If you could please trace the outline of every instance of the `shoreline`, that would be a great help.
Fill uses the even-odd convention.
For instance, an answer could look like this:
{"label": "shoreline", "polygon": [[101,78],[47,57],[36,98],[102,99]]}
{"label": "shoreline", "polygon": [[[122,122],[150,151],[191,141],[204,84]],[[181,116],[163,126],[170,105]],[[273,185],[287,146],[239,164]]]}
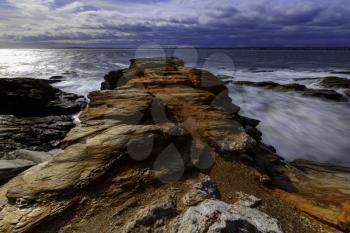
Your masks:
{"label": "shoreline", "polygon": [[[350,171],[314,162],[299,161],[297,167],[286,162],[261,142],[261,134],[256,128],[258,121],[240,116],[238,106],[233,105],[227,89],[219,79],[207,71],[185,67],[182,61],[175,58],[159,59],[135,59],[128,69],[109,73],[103,86],[105,90],[91,93],[89,105],[80,116],[81,124],[72,129],[61,143],[63,151],[47,162],[35,166],[16,177],[0,188],[0,229],[4,232],[23,232],[36,229],[47,230],[47,224],[61,223],[60,232],[69,232],[73,229],[84,232],[94,232],[94,227],[107,228],[112,223],[124,232],[150,228],[162,230],[181,229],[185,226],[192,226],[186,217],[195,207],[199,210],[210,203],[214,209],[224,204],[211,194],[195,195],[200,200],[186,207],[181,200],[191,188],[187,184],[198,182],[198,177],[209,176],[217,186],[223,201],[247,214],[267,212],[272,225],[263,226],[278,232],[276,220],[285,232],[312,232],[316,229],[337,232],[332,226],[345,230],[349,227],[349,211],[346,207],[350,182],[344,183],[344,176],[350,181]],[[247,206],[242,204],[238,191],[261,198],[262,204]],[[162,222],[157,224],[149,214],[160,210]],[[163,192],[164,206],[152,205]],[[260,215],[248,223],[253,225],[260,221],[267,223]],[[118,218],[110,218],[111,210]],[[227,214],[233,218],[233,214],[228,210]],[[129,203],[127,208],[121,203]],[[329,196],[335,197],[329,202]],[[93,225],[98,219],[98,226]],[[70,218],[65,217],[68,211]],[[207,201],[214,198],[215,202]]]}

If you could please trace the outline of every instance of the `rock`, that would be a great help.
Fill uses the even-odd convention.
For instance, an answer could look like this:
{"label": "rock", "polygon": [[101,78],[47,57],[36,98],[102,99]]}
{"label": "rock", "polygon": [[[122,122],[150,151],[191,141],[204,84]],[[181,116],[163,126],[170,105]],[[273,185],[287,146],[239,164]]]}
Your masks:
{"label": "rock", "polygon": [[334,72],[330,72],[333,74],[350,74],[350,71],[332,71]]}
{"label": "rock", "polygon": [[243,192],[237,192],[238,200],[235,204],[238,205],[247,207],[251,207],[253,208],[260,204],[261,201],[262,200],[252,195],[249,195]]}
{"label": "rock", "polygon": [[206,199],[213,198],[219,198],[220,195],[216,185],[208,176],[204,176],[206,177],[203,177],[201,182],[194,185],[192,189],[182,197],[182,201],[184,205],[189,206],[193,206],[201,202]]}
{"label": "rock", "polygon": [[332,100],[340,100],[342,97],[342,95],[333,90],[317,89],[307,89],[301,94],[308,96],[320,97]]}
{"label": "rock", "polygon": [[10,155],[6,156],[10,159],[22,159],[31,161],[37,164],[37,163],[41,163],[49,160],[53,157],[52,156],[51,154],[47,152],[37,151],[32,151],[23,149],[19,149],[8,154]]}
{"label": "rock", "polygon": [[65,80],[65,77],[63,76],[53,76],[49,78],[49,83],[51,84],[63,81]]}
{"label": "rock", "polygon": [[[243,193],[236,204],[219,201],[219,194],[224,195],[227,202],[232,200],[226,196],[248,189],[250,193],[260,192],[264,203],[271,204],[272,210],[266,212],[288,225],[315,222],[309,215],[315,216],[323,222],[341,229],[346,229],[348,212],[347,205],[349,194],[347,174],[334,172],[303,170],[288,163],[262,145],[259,139],[255,139],[246,131],[253,131],[258,122],[241,116],[231,103],[226,86],[209,72],[187,67],[177,59],[143,59],[132,61],[130,68],[122,71],[125,84],[121,86],[117,77],[105,81],[107,90],[91,92],[89,105],[80,115],[81,123],[69,131],[61,143],[62,151],[49,160],[29,168],[0,187],[0,232],[8,233],[41,232],[82,232],[86,233],[105,232],[216,232],[220,231],[255,232],[281,232],[275,219],[254,208],[260,201]],[[231,180],[230,173],[224,173],[223,157],[231,170],[237,170],[239,182],[223,191],[213,181]],[[267,187],[262,187],[256,175],[247,184],[245,177],[257,172],[270,181]],[[299,209],[289,208],[293,216],[281,214],[289,204]],[[313,232],[313,225],[309,225],[302,232]],[[240,160],[242,154],[249,156],[250,162]],[[207,176],[199,174],[199,170],[208,173],[213,180]],[[299,203],[292,200],[308,200]],[[298,210],[310,214],[304,216]],[[218,171],[213,176],[212,170]]]}
{"label": "rock", "polygon": [[21,149],[26,149],[34,151],[49,151],[58,147],[59,144],[69,130],[74,127],[73,118],[70,116],[58,116],[36,117],[17,117],[10,115],[0,115],[0,158],[6,156],[9,152]]}
{"label": "rock", "polygon": [[258,153],[258,157],[255,157],[255,163],[264,166],[271,179],[269,185],[275,187],[273,193],[276,197],[285,201],[290,205],[295,207],[329,225],[335,226],[345,232],[350,230],[350,204],[349,200],[350,186],[350,172],[349,168],[345,168],[335,165],[302,160],[298,160],[290,164],[285,163],[279,158],[269,153],[267,156],[262,153]]}
{"label": "rock", "polygon": [[327,77],[323,78],[320,84],[325,87],[328,88],[350,88],[350,79],[337,77],[333,76],[329,76],[331,77]]}
{"label": "rock", "polygon": [[344,94],[350,97],[350,89],[346,89],[344,92]]}
{"label": "rock", "polygon": [[227,232],[249,232],[253,233],[257,232],[272,233],[278,233],[283,232],[278,225],[277,220],[272,218],[265,214],[255,209],[239,205],[230,205],[218,200],[209,199],[204,201],[197,206],[189,208],[184,214],[182,218],[178,233],[184,233]]}
{"label": "rock", "polygon": [[56,88],[50,86],[48,80],[44,80],[24,78],[12,78],[10,79],[0,79],[0,114],[11,114],[23,116],[37,116],[60,115],[64,115],[73,114],[79,112],[86,104],[85,98],[74,94],[65,93]]}
{"label": "rock", "polygon": [[145,232],[147,231],[142,228],[153,226],[152,225],[156,223],[158,225],[155,227],[152,228],[154,229],[158,227],[159,228],[163,223],[164,219],[168,219],[174,217],[176,214],[176,208],[175,203],[171,201],[167,201],[163,202],[159,201],[160,202],[154,203],[152,204],[143,209],[138,212],[133,220],[127,225],[125,230],[122,232]]}
{"label": "rock", "polygon": [[242,86],[249,86],[265,88],[270,90],[279,91],[294,91],[299,92],[305,96],[309,96],[320,97],[332,100],[340,100],[342,97],[342,95],[333,90],[319,89],[312,89],[308,88],[304,85],[294,83],[290,84],[280,84],[273,82],[261,82],[241,81],[235,81],[234,84]]}
{"label": "rock", "polygon": [[0,183],[2,183],[15,176],[21,172],[36,164],[34,162],[27,160],[20,159],[16,159],[14,160],[0,160]]}

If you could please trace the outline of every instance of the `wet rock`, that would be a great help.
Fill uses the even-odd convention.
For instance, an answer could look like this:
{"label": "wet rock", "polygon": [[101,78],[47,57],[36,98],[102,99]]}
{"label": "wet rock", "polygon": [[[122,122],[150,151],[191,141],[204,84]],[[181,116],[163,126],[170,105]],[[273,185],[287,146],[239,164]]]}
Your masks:
{"label": "wet rock", "polygon": [[328,88],[350,88],[350,79],[337,77],[333,76],[329,76],[331,77],[327,77],[323,78],[320,84],[325,87]]}
{"label": "wet rock", "polygon": [[237,81],[233,83],[241,86],[248,86],[259,87],[271,90],[278,91],[293,91],[301,93],[302,95],[309,96],[320,97],[332,100],[340,100],[342,97],[342,95],[333,90],[319,89],[312,89],[308,88],[304,85],[294,83],[290,84],[280,84],[273,82],[261,82],[241,81]]}
{"label": "wet rock", "polygon": [[213,199],[209,199],[204,201],[197,206],[189,208],[183,215],[178,232],[181,233],[189,232],[193,233],[218,232],[251,232],[278,233],[283,232],[278,225],[277,220],[272,218],[265,214],[255,209],[240,205],[230,205],[221,201]]}
{"label": "wet rock", "polygon": [[334,72],[330,72],[333,74],[350,74],[350,71],[332,71]]}
{"label": "wet rock", "polygon": [[65,93],[56,88],[55,88],[50,85],[48,80],[44,80],[24,78],[15,78],[11,79],[0,79],[0,114],[11,114],[23,116],[40,116],[73,114],[79,112],[86,104],[85,98],[74,94]]}
{"label": "wet rock", "polygon": [[2,183],[15,176],[21,172],[36,164],[34,162],[27,160],[20,159],[16,159],[14,160],[0,160],[0,183]]}
{"label": "wet rock", "polygon": [[49,151],[58,147],[59,144],[69,130],[74,127],[73,118],[70,116],[57,116],[35,117],[18,117],[10,115],[0,115],[0,158],[6,156],[9,152],[21,149],[26,149],[34,151]]}
{"label": "wet rock", "polygon": [[53,76],[49,78],[49,83],[51,84],[63,81],[65,80],[65,77],[63,76]]}
{"label": "wet rock", "polygon": [[350,97],[350,89],[348,89],[344,91],[344,94]]}

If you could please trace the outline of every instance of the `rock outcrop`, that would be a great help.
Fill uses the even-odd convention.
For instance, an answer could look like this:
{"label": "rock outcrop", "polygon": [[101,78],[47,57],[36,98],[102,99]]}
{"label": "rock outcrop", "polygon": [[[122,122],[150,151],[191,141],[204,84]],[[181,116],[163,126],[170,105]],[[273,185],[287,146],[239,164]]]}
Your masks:
{"label": "rock outcrop", "polygon": [[[0,231],[5,233],[40,232],[193,232],[278,232],[293,228],[293,224],[298,223],[301,227],[285,232],[320,232],[319,230],[338,232],[335,228],[323,224],[330,224],[338,229],[347,230],[349,226],[349,211],[347,204],[350,188],[346,182],[349,175],[345,170],[328,172],[322,169],[313,174],[306,166],[288,164],[261,143],[259,133],[255,128],[259,121],[239,116],[239,107],[232,104],[226,87],[213,75],[207,71],[184,67],[183,62],[175,58],[133,60],[129,69],[108,74],[103,90],[91,93],[89,106],[80,115],[81,124],[72,129],[61,143],[62,150],[50,160],[35,166],[15,177],[0,188]],[[222,162],[233,172],[240,171],[239,178],[232,181],[229,173],[221,173],[224,169]],[[328,185],[318,186],[322,174],[337,186]],[[275,209],[264,213],[264,204],[267,200]],[[277,199],[277,197],[309,214],[305,215]],[[228,200],[226,190],[235,195],[235,200]],[[287,210],[294,214],[285,218],[281,213]],[[259,190],[262,197],[251,195],[254,190]],[[305,205],[296,205],[303,199]],[[247,174],[257,174],[250,179]],[[217,181],[202,173],[210,174]],[[246,189],[245,184],[253,186]],[[308,215],[316,217],[320,222]]]}
{"label": "rock outcrop", "polygon": [[350,88],[350,79],[342,78],[334,76],[335,77],[331,76],[330,77],[326,77],[322,79],[321,84],[323,86],[327,88]]}
{"label": "rock outcrop", "polygon": [[295,83],[289,84],[280,84],[273,82],[269,81],[265,82],[261,82],[241,81],[235,81],[234,84],[242,86],[248,86],[259,87],[271,90],[278,91],[292,91],[300,93],[303,95],[308,96],[320,97],[332,100],[340,100],[342,97],[342,95],[333,90],[325,89],[312,89],[308,88],[304,85]]}
{"label": "rock outcrop", "polygon": [[74,114],[80,111],[86,104],[84,97],[73,94],[63,92],[58,89],[51,86],[48,80],[33,79],[27,78],[15,78],[11,79],[0,79],[0,105],[1,107],[0,114],[10,114],[20,116],[41,116]]}
{"label": "rock outcrop", "polygon": [[[37,151],[49,151],[58,147],[60,142],[65,136],[68,131],[75,126],[72,114],[78,113],[86,104],[85,98],[74,94],[65,93],[51,86],[47,80],[42,80],[23,78],[17,78],[13,79],[0,79],[0,158],[11,158],[10,153],[19,149],[26,149],[34,151],[31,155],[26,152],[26,156],[16,156],[21,158],[19,159],[29,160],[35,163],[40,162],[38,156],[33,157],[33,153],[41,153]],[[0,178],[1,182],[17,174],[22,169],[12,170],[7,175]],[[4,165],[0,170],[4,173],[8,170]],[[7,161],[6,164],[12,164],[14,161]]]}

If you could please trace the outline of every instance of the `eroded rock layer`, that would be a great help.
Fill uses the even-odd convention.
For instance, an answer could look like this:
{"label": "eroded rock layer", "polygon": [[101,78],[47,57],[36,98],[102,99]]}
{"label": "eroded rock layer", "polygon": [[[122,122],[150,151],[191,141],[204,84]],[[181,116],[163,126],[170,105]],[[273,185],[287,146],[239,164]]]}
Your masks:
{"label": "eroded rock layer", "polygon": [[[286,163],[260,142],[261,133],[255,128],[258,122],[238,115],[239,107],[233,105],[226,88],[218,79],[207,71],[184,67],[181,60],[174,58],[133,60],[129,69],[113,72],[106,76],[106,82],[101,86],[106,90],[90,93],[90,105],[80,116],[81,124],[70,131],[61,144],[63,151],[48,161],[33,167],[14,178],[0,188],[0,231],[5,233],[14,232],[191,232],[280,232],[291,232],[279,211],[288,210],[298,214],[296,218],[302,226],[298,232],[318,232],[323,229],[337,231],[286,206],[271,199],[278,211],[272,217],[262,211],[265,200],[240,192],[245,183],[251,183],[254,190],[261,190],[269,196],[275,195],[313,216],[340,229],[348,229],[350,220],[347,204],[350,187],[346,180],[349,173],[341,171],[342,177],[330,168],[332,172],[328,177],[336,186],[316,187],[321,175],[310,173],[310,167],[300,165],[295,167]],[[231,182],[238,187],[224,187],[220,181],[231,174],[220,175],[222,157],[234,173],[240,170],[229,160],[246,160],[250,166],[245,166],[240,178]],[[236,200],[220,201],[220,194],[224,189],[236,194]],[[312,201],[303,206],[297,205],[300,199]],[[217,180],[218,185],[208,176],[200,173],[208,173]],[[250,172],[256,174],[256,178],[249,179]],[[271,188],[264,188],[263,183],[269,184]],[[312,192],[309,184],[314,184]]]}

